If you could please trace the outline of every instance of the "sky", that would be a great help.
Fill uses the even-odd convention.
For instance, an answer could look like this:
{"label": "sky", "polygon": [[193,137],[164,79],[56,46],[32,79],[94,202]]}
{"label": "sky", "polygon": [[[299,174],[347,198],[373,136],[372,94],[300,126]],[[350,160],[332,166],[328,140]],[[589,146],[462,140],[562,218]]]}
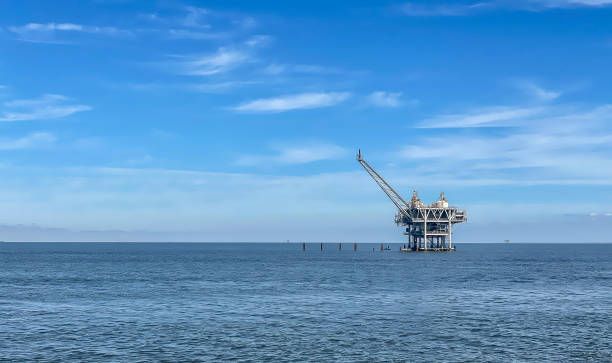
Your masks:
{"label": "sky", "polygon": [[394,206],[355,160],[356,150],[406,199],[416,189],[424,203],[434,202],[442,190],[451,204],[467,210],[468,222],[453,229],[455,242],[612,242],[612,0],[350,1],[281,1],[7,0],[0,2],[0,241],[314,241],[403,242],[402,230],[394,224]]}

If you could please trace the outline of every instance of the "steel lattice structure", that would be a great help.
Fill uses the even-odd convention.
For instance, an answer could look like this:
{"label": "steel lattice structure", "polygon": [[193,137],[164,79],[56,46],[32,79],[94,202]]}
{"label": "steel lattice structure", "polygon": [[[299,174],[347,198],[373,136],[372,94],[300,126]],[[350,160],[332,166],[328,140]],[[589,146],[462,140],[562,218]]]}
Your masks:
{"label": "steel lattice structure", "polygon": [[406,227],[404,234],[408,236],[408,246],[401,250],[424,251],[449,251],[455,248],[452,244],[452,236],[453,224],[467,222],[466,211],[450,205],[442,192],[438,201],[426,206],[418,197],[417,190],[413,191],[413,195],[410,201],[406,202],[364,159],[358,150],[357,160],[394,204],[398,210],[395,219],[396,224]]}

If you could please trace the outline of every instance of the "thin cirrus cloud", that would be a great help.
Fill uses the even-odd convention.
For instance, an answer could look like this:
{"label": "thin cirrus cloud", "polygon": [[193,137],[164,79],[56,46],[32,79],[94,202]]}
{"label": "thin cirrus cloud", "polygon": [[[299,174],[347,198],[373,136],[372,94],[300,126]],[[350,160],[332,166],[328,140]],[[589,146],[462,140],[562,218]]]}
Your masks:
{"label": "thin cirrus cloud", "polygon": [[461,113],[455,113],[439,115],[425,120],[416,125],[417,128],[464,128],[487,127],[501,127],[516,126],[542,113],[545,108],[537,107],[514,107],[499,106],[493,107],[482,108]]}
{"label": "thin cirrus cloud", "polygon": [[271,63],[263,69],[263,73],[271,75],[278,75],[286,73],[307,74],[340,74],[345,72],[342,69],[309,64],[285,64]]}
{"label": "thin cirrus cloud", "polygon": [[275,113],[301,109],[310,109],[334,106],[347,100],[351,95],[347,92],[332,92],[328,93],[305,93],[269,98],[263,98],[244,103],[233,108],[236,111],[242,112],[267,113]]}
{"label": "thin cirrus cloud", "polygon": [[483,3],[478,3],[466,5],[464,4],[424,4],[406,3],[400,6],[400,12],[405,15],[412,16],[420,16],[424,17],[433,16],[460,16],[467,15],[482,8]]}
{"label": "thin cirrus cloud", "polygon": [[230,34],[222,32],[211,32],[195,31],[187,29],[168,29],[168,36],[173,39],[180,39],[203,40],[209,40],[226,38],[230,36]]}
{"label": "thin cirrus cloud", "polygon": [[250,57],[246,52],[236,49],[232,49],[225,47],[220,47],[215,53],[207,55],[195,57],[193,56],[185,57],[181,56],[180,58],[185,58],[173,64],[173,67],[177,68],[178,73],[186,75],[201,76],[209,76],[230,71],[248,61]]}
{"label": "thin cirrus cloud", "polygon": [[0,150],[6,151],[7,150],[19,150],[40,148],[52,145],[56,141],[56,137],[52,133],[44,132],[35,132],[19,138],[15,139],[0,139]]}
{"label": "thin cirrus cloud", "polygon": [[[474,185],[534,184],[565,184],[612,185],[612,163],[608,155],[612,150],[612,135],[607,126],[612,119],[612,105],[603,105],[589,108],[575,109],[557,106],[549,106],[532,113],[532,109],[526,108],[506,109],[503,118],[505,122],[518,126],[494,133],[484,132],[478,130],[468,133],[453,133],[419,139],[413,144],[402,148],[396,155],[414,164],[415,173],[426,176],[434,170],[445,170],[444,175],[454,175],[458,178],[469,178]],[[486,113],[483,118],[493,118]],[[476,112],[467,112],[471,116]],[[528,115],[529,122],[524,121]]]}
{"label": "thin cirrus cloud", "polygon": [[234,28],[251,28],[256,25],[256,21],[250,16],[240,13],[225,11],[219,11],[208,8],[204,8],[193,6],[187,6],[183,9],[187,14],[179,20],[179,24],[185,27],[192,28],[198,28],[207,29],[224,26]]}
{"label": "thin cirrus cloud", "polygon": [[256,155],[258,154],[242,155],[234,164],[244,166],[256,166],[264,164],[279,164],[283,165],[304,164],[318,161],[339,159],[347,155],[347,150],[337,145],[322,143],[316,143],[301,146],[279,147],[275,147],[276,154],[268,155]]}
{"label": "thin cirrus cloud", "polygon": [[563,94],[560,92],[546,89],[540,86],[535,83],[527,81],[515,81],[514,84],[515,87],[534,99],[538,101],[552,101],[560,97]]}
{"label": "thin cirrus cloud", "polygon": [[170,65],[179,73],[184,75],[203,76],[209,76],[228,72],[244,64],[253,60],[253,53],[256,48],[264,46],[270,42],[272,37],[265,35],[254,35],[245,40],[242,45],[220,47],[213,53],[198,56],[190,55],[187,56],[183,55],[175,56],[178,60]]}
{"label": "thin cirrus cloud", "polygon": [[400,13],[408,16],[425,17],[464,16],[476,14],[480,12],[499,10],[544,11],[552,9],[564,9],[585,7],[586,8],[602,8],[612,5],[612,0],[494,0],[492,1],[475,1],[471,3],[463,4],[450,3],[444,4],[416,3],[412,2],[404,3],[398,7]]}
{"label": "thin cirrus cloud", "polygon": [[230,38],[242,34],[247,30],[253,28],[256,23],[251,17],[240,13],[218,11],[206,8],[191,6],[180,7],[178,16],[164,16],[154,13],[144,14],[140,14],[139,18],[146,21],[154,23],[158,32],[162,35],[167,35],[170,39],[204,40]]}
{"label": "thin cirrus cloud", "polygon": [[211,29],[211,25],[207,19],[210,14],[210,10],[209,9],[192,6],[186,6],[181,8],[181,16],[177,17],[170,17],[162,16],[157,13],[142,13],[138,15],[138,18],[161,25],[168,25],[179,26],[189,28]]}
{"label": "thin cirrus cloud", "polygon": [[541,0],[534,2],[544,6],[552,8],[582,7],[602,7],[612,5],[612,0]]}
{"label": "thin cirrus cloud", "polygon": [[[374,106],[386,108],[394,108],[402,106],[406,103],[402,100],[402,93],[400,92],[395,93],[391,92],[380,91],[376,91],[368,95],[367,99],[370,104]],[[414,99],[410,102],[414,103]]]}
{"label": "thin cirrus cloud", "polygon": [[31,42],[39,42],[43,43],[47,42],[52,43],[61,43],[62,41],[57,38],[57,33],[84,33],[108,35],[130,35],[131,31],[119,29],[115,27],[105,26],[104,27],[78,24],[72,23],[60,23],[50,22],[48,23],[29,23],[22,26],[14,26],[8,27],[9,31],[17,35],[19,40]]}
{"label": "thin cirrus cloud", "polygon": [[210,14],[210,10],[209,9],[192,6],[188,6],[184,9],[187,11],[187,15],[182,19],[182,24],[187,27],[205,28],[207,29],[212,26],[206,21],[206,16]]}
{"label": "thin cirrus cloud", "polygon": [[69,103],[70,98],[62,95],[52,94],[46,94],[38,98],[30,99],[23,99],[4,102],[0,111],[0,122],[7,122],[26,121],[44,119],[51,119],[65,117],[80,112],[92,110],[91,106]]}

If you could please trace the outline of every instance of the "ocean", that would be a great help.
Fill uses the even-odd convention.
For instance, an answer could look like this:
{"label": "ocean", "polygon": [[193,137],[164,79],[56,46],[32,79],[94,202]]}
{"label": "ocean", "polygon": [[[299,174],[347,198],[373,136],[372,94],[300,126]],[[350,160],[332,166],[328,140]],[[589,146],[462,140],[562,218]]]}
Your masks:
{"label": "ocean", "polygon": [[260,361],[367,362],[377,361],[496,362],[522,361],[551,362],[612,362],[612,244],[458,244],[456,252],[434,253],[399,252],[399,244],[390,244],[391,251],[379,251],[379,244],[360,244],[356,253],[351,242],[338,251],[338,244],[308,245],[304,253],[298,243],[0,243],[0,361]]}

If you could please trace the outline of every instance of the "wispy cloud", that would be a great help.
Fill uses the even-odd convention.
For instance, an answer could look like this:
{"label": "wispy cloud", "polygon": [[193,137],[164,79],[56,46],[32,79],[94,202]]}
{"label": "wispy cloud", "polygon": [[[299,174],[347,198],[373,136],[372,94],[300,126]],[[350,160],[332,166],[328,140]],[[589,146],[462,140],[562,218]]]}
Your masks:
{"label": "wispy cloud", "polygon": [[197,57],[189,56],[180,58],[188,58],[172,64],[177,67],[177,72],[186,75],[207,76],[227,72],[235,68],[249,60],[250,56],[245,52],[237,49],[233,49],[225,47],[220,47],[215,53]]}
{"label": "wispy cloud", "polygon": [[343,73],[342,69],[317,65],[307,64],[284,64],[272,63],[263,69],[264,73],[272,75],[277,75],[285,73],[289,73],[318,74],[338,74]]}
{"label": "wispy cloud", "polygon": [[130,31],[121,29],[115,27],[103,26],[105,27],[78,24],[72,23],[59,23],[51,22],[49,23],[29,23],[22,26],[14,26],[8,27],[8,31],[15,33],[19,38],[21,40],[32,42],[60,42],[55,35],[60,32],[75,32],[110,35],[127,35],[132,34]]}
{"label": "wispy cloud", "polygon": [[253,18],[244,14],[220,11],[192,6],[180,7],[177,16],[161,16],[155,13],[139,14],[136,21],[148,23],[144,27],[138,26],[133,26],[129,28],[120,28],[113,26],[102,26],[65,22],[29,23],[7,27],[7,30],[15,34],[19,40],[40,43],[69,44],[75,42],[75,33],[116,36],[135,36],[145,34],[154,34],[164,38],[192,40],[215,40],[239,36],[252,29],[256,22]]}
{"label": "wispy cloud", "polygon": [[205,19],[208,14],[211,14],[209,9],[192,6],[187,6],[185,9],[187,14],[182,20],[182,25],[189,27],[206,28],[210,28],[211,26]]}
{"label": "wispy cloud", "polygon": [[394,108],[402,106],[404,103],[401,98],[402,94],[401,92],[393,93],[394,92],[376,91],[370,94],[367,98],[368,102],[372,105],[379,107]]}
{"label": "wispy cloud", "polygon": [[175,91],[188,91],[213,94],[221,94],[228,93],[238,88],[258,84],[263,82],[257,81],[233,81],[206,82],[199,83],[195,82],[191,83],[162,83],[158,82],[148,83],[104,83],[109,87],[115,89],[119,88],[123,90],[128,89],[133,91],[144,92]]}
{"label": "wispy cloud", "polygon": [[494,0],[490,1],[483,1],[464,4],[449,3],[443,4],[421,3],[408,2],[398,7],[400,13],[410,16],[425,17],[456,16],[462,16],[473,15],[481,12],[499,10],[545,11],[552,9],[567,9],[584,7],[587,8],[600,8],[612,5],[612,0]]}
{"label": "wispy cloud", "polygon": [[168,29],[168,34],[169,38],[178,39],[205,40],[220,39],[229,37],[231,34],[223,32],[201,31],[196,31],[188,29]]}
{"label": "wispy cloud", "polygon": [[[142,19],[157,23],[167,32],[171,38],[199,40],[224,38],[224,45],[206,53],[182,53],[169,54],[166,60],[149,63],[165,71],[182,75],[201,77],[210,77],[211,81],[196,85],[186,85],[180,88],[197,92],[220,93],[244,85],[267,83],[285,83],[294,82],[298,75],[320,75],[341,74],[345,72],[334,67],[311,64],[294,64],[271,62],[262,50],[274,43],[274,36],[253,32],[254,20],[247,15],[193,7],[182,8],[189,14],[185,17],[162,17],[155,14],[140,15]],[[147,90],[164,88],[159,84],[136,84],[130,88]],[[236,108],[246,110],[259,104],[241,105]],[[169,84],[166,88],[179,88],[178,84]],[[299,106],[304,109],[309,106]]]}
{"label": "wispy cloud", "polygon": [[226,11],[221,11],[212,9],[193,6],[188,6],[184,8],[186,15],[180,19],[180,24],[185,27],[198,28],[204,28],[206,29],[223,26],[221,25],[229,26],[233,28],[252,28],[256,25],[256,21],[251,16],[241,13]]}
{"label": "wispy cloud", "polygon": [[155,160],[151,155],[147,154],[141,154],[143,155],[134,156],[129,158],[126,162],[129,165],[143,165],[152,163]]}
{"label": "wispy cloud", "polygon": [[603,7],[612,5],[612,0],[532,0],[534,3],[551,8],[557,8],[580,7]]}
{"label": "wispy cloud", "polygon": [[491,107],[468,111],[464,113],[446,114],[440,115],[423,121],[416,126],[420,128],[462,128],[485,127],[499,127],[516,126],[537,115],[541,114],[544,109],[540,107],[513,107],[500,106],[496,107]]}
{"label": "wispy cloud", "polygon": [[274,148],[277,153],[273,155],[259,155],[257,154],[243,155],[236,161],[236,165],[253,166],[265,164],[303,164],[317,161],[338,159],[346,156],[349,152],[344,148],[333,144],[321,143],[310,143],[310,144],[299,146],[283,146]]}
{"label": "wispy cloud", "polygon": [[600,216],[607,217],[612,217],[612,213],[604,213],[592,212],[587,214],[589,215],[587,216],[594,217]]}
{"label": "wispy cloud", "polygon": [[405,3],[400,8],[401,12],[406,15],[413,16],[421,16],[425,17],[434,16],[462,16],[467,15],[474,11],[478,10],[488,3],[477,3],[465,5],[466,4],[431,4],[427,3],[423,4],[409,3]]}
{"label": "wispy cloud", "polygon": [[250,37],[246,40],[244,42],[245,45],[252,48],[257,47],[262,47],[268,45],[272,42],[274,38],[273,37],[268,35],[259,34]]}
{"label": "wispy cloud", "polygon": [[233,110],[245,112],[281,112],[300,109],[309,109],[327,107],[333,106],[342,102],[350,97],[350,93],[346,92],[333,92],[329,93],[305,93],[292,95],[288,95],[272,98],[267,98],[259,99],[245,103],[235,107]]}
{"label": "wispy cloud", "polygon": [[227,38],[234,37],[252,29],[256,23],[252,17],[241,13],[219,11],[207,8],[192,6],[186,6],[179,9],[178,14],[165,16],[154,13],[150,13],[140,14],[139,19],[153,23],[157,26],[156,30],[161,34],[166,34],[173,39],[204,40]]}
{"label": "wispy cloud", "polygon": [[19,138],[15,139],[0,139],[0,150],[14,150],[33,149],[46,147],[51,145],[56,141],[56,137],[52,133],[44,132],[35,132]]}
{"label": "wispy cloud", "polygon": [[257,84],[260,83],[255,81],[225,81],[227,82],[207,83],[193,84],[185,85],[184,88],[198,92],[215,94],[224,93],[228,92],[236,88]]}
{"label": "wispy cloud", "polygon": [[552,101],[560,97],[562,94],[561,92],[549,90],[545,89],[533,82],[522,80],[524,81],[515,81],[514,86],[528,95],[539,101]]}
{"label": "wispy cloud", "polygon": [[4,102],[1,110],[0,108],[0,121],[4,122],[23,121],[43,119],[51,119],[63,117],[79,112],[91,110],[90,106],[69,103],[70,99],[66,96],[54,94],[46,94],[38,98],[32,99],[23,99]]}
{"label": "wispy cloud", "polygon": [[[612,162],[609,157],[612,150],[612,134],[607,126],[612,120],[612,104],[593,108],[571,109],[559,107],[540,108],[536,114],[526,109],[504,112],[503,120],[518,127],[494,133],[475,131],[470,133],[446,133],[439,136],[421,138],[413,144],[405,147],[397,154],[401,157],[421,166],[413,165],[416,174],[423,176],[437,174],[451,175],[455,178],[485,185],[506,184],[510,185],[549,184],[612,184]],[[524,122],[524,117],[527,113],[530,117],[529,122]]]}

